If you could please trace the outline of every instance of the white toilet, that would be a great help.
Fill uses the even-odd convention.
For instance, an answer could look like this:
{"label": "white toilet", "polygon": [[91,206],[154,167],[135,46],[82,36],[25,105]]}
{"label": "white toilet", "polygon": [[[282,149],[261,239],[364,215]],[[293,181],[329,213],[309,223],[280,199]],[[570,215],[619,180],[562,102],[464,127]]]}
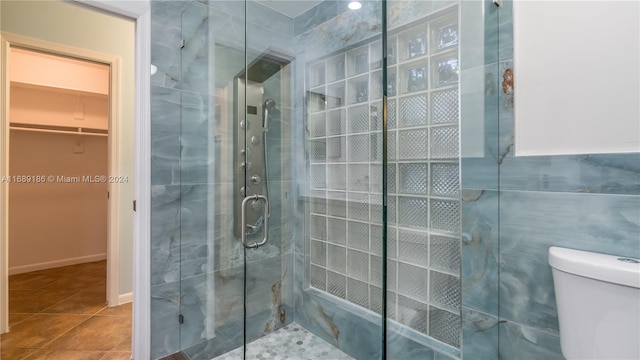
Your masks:
{"label": "white toilet", "polygon": [[562,353],[567,360],[640,360],[640,260],[556,247],[550,247],[549,252],[549,263],[552,269],[560,329],[560,337]]}

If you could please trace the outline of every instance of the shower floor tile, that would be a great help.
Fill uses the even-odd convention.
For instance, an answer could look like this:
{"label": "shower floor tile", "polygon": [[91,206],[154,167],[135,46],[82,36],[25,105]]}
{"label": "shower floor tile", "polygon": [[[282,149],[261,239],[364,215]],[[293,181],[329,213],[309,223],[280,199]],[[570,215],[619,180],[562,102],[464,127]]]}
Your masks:
{"label": "shower floor tile", "polygon": [[[315,360],[319,359],[330,360],[350,360],[354,359],[322,339],[296,324],[290,324],[289,326],[282,328],[249,344],[247,350],[247,359],[292,360]],[[235,360],[242,359],[243,351],[242,347],[217,357],[213,360]]]}

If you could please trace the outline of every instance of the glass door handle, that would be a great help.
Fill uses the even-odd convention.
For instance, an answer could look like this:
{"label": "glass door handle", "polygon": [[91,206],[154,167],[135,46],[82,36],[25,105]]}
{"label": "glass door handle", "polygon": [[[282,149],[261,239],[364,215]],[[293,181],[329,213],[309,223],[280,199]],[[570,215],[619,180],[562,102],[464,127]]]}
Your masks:
{"label": "glass door handle", "polygon": [[[242,223],[241,237],[242,245],[246,248],[257,248],[263,245],[268,241],[269,219],[270,216],[269,211],[269,202],[266,196],[262,195],[255,194],[255,195],[245,197],[242,202],[241,209],[241,225]],[[264,236],[262,241],[258,242],[254,242],[250,244],[247,243],[247,228],[251,228],[256,226],[246,224],[246,205],[250,200],[257,201],[263,201],[264,203],[263,228]]]}

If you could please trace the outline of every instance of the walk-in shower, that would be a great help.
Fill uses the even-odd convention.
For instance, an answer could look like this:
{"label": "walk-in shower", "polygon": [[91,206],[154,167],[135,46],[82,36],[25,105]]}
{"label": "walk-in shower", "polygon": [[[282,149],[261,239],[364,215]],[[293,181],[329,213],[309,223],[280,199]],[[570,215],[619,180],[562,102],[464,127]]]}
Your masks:
{"label": "walk-in shower", "polygon": [[[167,173],[178,174],[156,191],[154,208],[166,221],[156,226],[152,286],[152,345],[155,359],[178,353],[190,359],[235,359],[284,356],[294,359],[462,359],[462,264],[461,95],[483,94],[490,78],[464,73],[464,56],[477,57],[476,48],[464,48],[465,32],[476,33],[483,28],[482,5],[476,13],[461,1],[365,1],[359,10],[349,10],[347,2],[326,0],[298,12],[262,1],[152,2],[155,18],[174,25],[184,45],[178,52],[179,71],[168,66],[164,80],[156,80],[158,96],[168,104],[179,104],[179,124],[157,122],[157,131],[171,139],[175,130],[179,136],[178,159]],[[464,19],[475,23],[464,27]]]}

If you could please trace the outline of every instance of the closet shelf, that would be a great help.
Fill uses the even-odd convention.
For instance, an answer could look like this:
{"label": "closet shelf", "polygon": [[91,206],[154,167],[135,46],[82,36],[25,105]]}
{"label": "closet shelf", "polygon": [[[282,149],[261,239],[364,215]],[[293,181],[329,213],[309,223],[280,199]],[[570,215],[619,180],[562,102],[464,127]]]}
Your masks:
{"label": "closet shelf", "polygon": [[28,132],[53,133],[58,134],[76,135],[89,136],[97,136],[108,137],[108,130],[100,129],[73,127],[52,126],[40,125],[30,125],[11,123],[9,129],[12,130]]}

